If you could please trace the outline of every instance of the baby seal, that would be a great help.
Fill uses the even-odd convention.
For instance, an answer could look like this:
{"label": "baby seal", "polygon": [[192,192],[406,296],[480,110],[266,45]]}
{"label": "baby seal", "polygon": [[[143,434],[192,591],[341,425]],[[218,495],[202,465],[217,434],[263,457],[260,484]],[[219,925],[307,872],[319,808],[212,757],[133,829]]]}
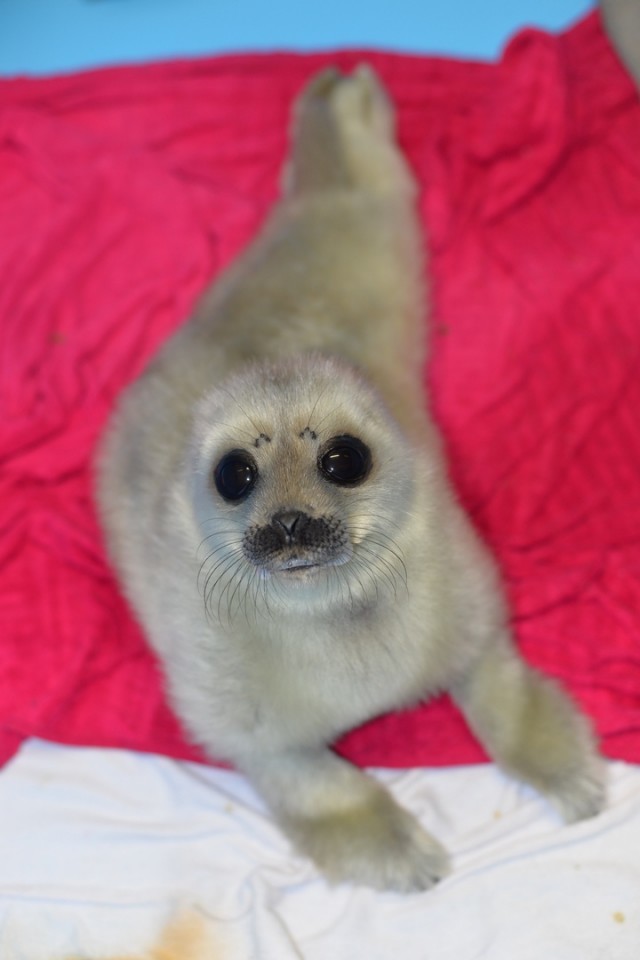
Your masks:
{"label": "baby seal", "polygon": [[514,647],[496,568],[450,490],[437,436],[423,395],[424,329],[423,251],[415,207],[416,186],[394,139],[393,110],[373,71],[361,66],[349,77],[329,69],[314,80],[298,100],[282,197],[255,242],[204,298],[193,316],[124,396],[100,452],[98,497],[110,552],[127,595],[163,665],[173,704],[191,734],[213,757],[229,761],[252,780],[297,850],[312,858],[328,879],[402,891],[424,890],[446,874],[449,860],[441,845],[374,780],[330,751],[330,743],[342,733],[374,716],[448,690],[487,750],[503,768],[546,794],[568,821],[596,814],[604,803],[603,770],[588,723],[556,685],[525,664]]}

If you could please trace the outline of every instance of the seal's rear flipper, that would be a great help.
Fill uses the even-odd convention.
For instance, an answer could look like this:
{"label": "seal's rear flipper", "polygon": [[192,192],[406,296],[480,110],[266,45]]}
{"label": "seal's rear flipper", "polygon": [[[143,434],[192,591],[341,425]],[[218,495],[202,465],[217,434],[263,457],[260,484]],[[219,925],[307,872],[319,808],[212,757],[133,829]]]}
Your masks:
{"label": "seal's rear flipper", "polygon": [[300,96],[294,112],[292,158],[285,175],[285,191],[294,196],[331,190],[350,189],[385,193],[399,191],[413,193],[413,179],[395,141],[395,126],[393,108],[373,69],[363,63],[348,77],[333,68],[328,68],[314,78]]}

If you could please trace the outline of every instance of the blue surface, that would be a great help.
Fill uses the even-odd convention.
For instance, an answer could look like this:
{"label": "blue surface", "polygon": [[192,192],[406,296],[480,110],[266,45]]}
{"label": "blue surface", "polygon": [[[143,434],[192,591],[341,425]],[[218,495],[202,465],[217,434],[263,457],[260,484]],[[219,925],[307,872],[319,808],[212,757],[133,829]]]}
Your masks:
{"label": "blue surface", "polygon": [[555,31],[570,25],[593,6],[586,0],[429,0],[269,0],[0,0],[0,75],[52,73],[108,64],[235,51],[287,49],[306,50],[345,47],[369,47],[479,59],[496,58],[508,37],[525,24]]}

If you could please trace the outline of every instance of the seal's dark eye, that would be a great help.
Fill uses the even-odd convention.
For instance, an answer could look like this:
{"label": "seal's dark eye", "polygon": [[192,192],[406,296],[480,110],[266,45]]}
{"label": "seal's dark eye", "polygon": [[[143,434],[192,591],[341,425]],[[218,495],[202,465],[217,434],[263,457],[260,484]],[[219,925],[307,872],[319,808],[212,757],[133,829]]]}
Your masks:
{"label": "seal's dark eye", "polygon": [[258,470],[257,465],[251,455],[242,450],[233,450],[222,457],[214,471],[214,479],[217,490],[223,498],[229,501],[238,501],[247,496],[255,484],[258,476]]}
{"label": "seal's dark eye", "polygon": [[357,484],[365,479],[371,467],[371,454],[368,448],[362,441],[355,437],[346,435],[333,438],[327,445],[318,459],[318,467],[326,479],[336,484],[348,486]]}

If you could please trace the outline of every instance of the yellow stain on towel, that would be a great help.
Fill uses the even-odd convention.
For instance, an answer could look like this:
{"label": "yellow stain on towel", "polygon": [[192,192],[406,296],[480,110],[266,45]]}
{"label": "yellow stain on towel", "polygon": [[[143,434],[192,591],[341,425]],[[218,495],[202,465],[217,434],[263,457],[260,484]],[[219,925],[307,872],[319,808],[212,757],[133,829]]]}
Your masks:
{"label": "yellow stain on towel", "polygon": [[[110,957],[96,957],[91,960],[232,960],[231,956],[223,947],[219,939],[214,940],[211,933],[211,924],[207,923],[202,915],[194,911],[187,911],[168,923],[157,942],[145,952],[119,955]],[[66,960],[90,960],[86,957],[75,956],[66,958]]]}

